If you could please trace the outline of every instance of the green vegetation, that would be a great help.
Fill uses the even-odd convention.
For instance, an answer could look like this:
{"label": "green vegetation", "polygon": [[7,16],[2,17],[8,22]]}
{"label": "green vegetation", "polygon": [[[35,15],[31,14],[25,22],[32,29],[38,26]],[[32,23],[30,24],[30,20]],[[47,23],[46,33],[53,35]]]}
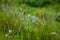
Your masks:
{"label": "green vegetation", "polygon": [[60,40],[60,5],[59,0],[1,0],[0,3],[0,40]]}

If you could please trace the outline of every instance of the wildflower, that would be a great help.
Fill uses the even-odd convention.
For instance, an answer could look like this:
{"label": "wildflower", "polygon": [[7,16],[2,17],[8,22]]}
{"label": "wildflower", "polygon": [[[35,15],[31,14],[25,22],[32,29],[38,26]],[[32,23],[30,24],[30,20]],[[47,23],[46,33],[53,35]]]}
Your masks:
{"label": "wildflower", "polygon": [[28,18],[29,17],[32,15],[28,14]]}
{"label": "wildflower", "polygon": [[12,30],[9,30],[9,33],[12,33]]}
{"label": "wildflower", "polygon": [[56,32],[52,32],[49,34],[58,34]]}
{"label": "wildflower", "polygon": [[35,18],[35,16],[32,16],[32,20],[36,19]]}
{"label": "wildflower", "polygon": [[36,22],[35,16],[32,16],[32,22]]}

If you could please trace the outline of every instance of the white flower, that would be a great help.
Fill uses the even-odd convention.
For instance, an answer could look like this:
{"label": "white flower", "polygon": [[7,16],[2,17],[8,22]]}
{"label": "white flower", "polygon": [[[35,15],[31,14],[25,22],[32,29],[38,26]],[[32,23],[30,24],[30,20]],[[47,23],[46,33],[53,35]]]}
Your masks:
{"label": "white flower", "polygon": [[9,33],[12,33],[12,30],[9,30]]}
{"label": "white flower", "polygon": [[49,34],[58,34],[56,32],[52,32]]}
{"label": "white flower", "polygon": [[28,14],[28,18],[29,17],[32,15]]}

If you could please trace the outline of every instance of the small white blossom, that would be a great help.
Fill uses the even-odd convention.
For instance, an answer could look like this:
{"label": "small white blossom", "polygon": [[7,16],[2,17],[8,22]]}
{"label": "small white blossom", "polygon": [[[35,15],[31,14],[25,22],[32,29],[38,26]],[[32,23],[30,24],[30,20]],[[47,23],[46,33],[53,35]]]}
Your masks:
{"label": "small white blossom", "polygon": [[12,33],[12,30],[9,30],[9,33]]}
{"label": "small white blossom", "polygon": [[29,17],[32,15],[28,14],[28,18]]}
{"label": "small white blossom", "polygon": [[56,32],[52,32],[49,34],[58,34]]}

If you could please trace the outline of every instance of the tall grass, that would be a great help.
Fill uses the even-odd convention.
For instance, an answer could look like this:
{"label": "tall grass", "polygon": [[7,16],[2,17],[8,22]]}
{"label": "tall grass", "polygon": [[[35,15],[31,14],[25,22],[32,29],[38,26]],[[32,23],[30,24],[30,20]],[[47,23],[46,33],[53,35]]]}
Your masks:
{"label": "tall grass", "polygon": [[4,8],[3,6],[2,10],[4,11],[0,11],[0,40],[60,40],[60,23],[55,20],[56,14],[58,13],[54,7],[53,6],[40,8],[35,8],[23,5],[19,6],[21,7],[12,7]]}

